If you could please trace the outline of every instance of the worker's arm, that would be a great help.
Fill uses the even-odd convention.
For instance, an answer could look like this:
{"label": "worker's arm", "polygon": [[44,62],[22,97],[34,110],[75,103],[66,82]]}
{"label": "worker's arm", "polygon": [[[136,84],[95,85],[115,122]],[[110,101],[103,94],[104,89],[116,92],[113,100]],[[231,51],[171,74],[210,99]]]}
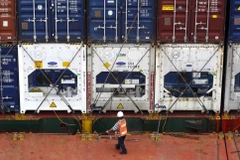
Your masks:
{"label": "worker's arm", "polygon": [[116,123],[112,128],[106,131],[106,133],[107,133],[118,130],[119,128],[118,123]]}
{"label": "worker's arm", "polygon": [[114,131],[112,128],[106,131],[108,133]]}

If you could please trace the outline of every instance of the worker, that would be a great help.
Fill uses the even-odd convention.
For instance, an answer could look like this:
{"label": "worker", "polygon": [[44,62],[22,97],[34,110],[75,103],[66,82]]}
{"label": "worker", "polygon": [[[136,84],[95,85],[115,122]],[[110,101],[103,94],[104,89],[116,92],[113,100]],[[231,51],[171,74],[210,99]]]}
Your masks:
{"label": "worker", "polygon": [[122,111],[119,111],[117,114],[117,116],[119,119],[117,123],[110,129],[105,132],[108,133],[112,131],[118,131],[118,144],[116,144],[116,148],[118,151],[121,147],[122,151],[122,152],[119,153],[122,154],[127,154],[127,150],[126,150],[124,142],[127,134],[127,129],[126,120],[124,119],[124,115]]}

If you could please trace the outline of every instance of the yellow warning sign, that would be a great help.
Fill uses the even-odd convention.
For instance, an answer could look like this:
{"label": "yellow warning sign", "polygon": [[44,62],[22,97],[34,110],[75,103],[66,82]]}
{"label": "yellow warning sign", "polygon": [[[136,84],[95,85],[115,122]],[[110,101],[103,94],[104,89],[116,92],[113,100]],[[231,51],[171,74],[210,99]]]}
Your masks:
{"label": "yellow warning sign", "polygon": [[57,107],[55,103],[53,101],[50,105],[50,108],[56,108]]}
{"label": "yellow warning sign", "polygon": [[106,62],[105,61],[104,65],[107,69],[108,68],[112,65],[110,63]]}
{"label": "yellow warning sign", "polygon": [[238,8],[238,12],[240,9],[240,5]]}
{"label": "yellow warning sign", "polygon": [[163,12],[164,10],[167,11],[165,10],[169,11],[173,11],[174,9],[174,5],[163,5],[162,8]]}
{"label": "yellow warning sign", "polygon": [[117,108],[118,109],[124,109],[123,105],[120,103]]}
{"label": "yellow warning sign", "polygon": [[65,67],[69,67],[70,66],[70,62],[67,61],[63,61],[65,62],[62,62],[62,66]]}
{"label": "yellow warning sign", "polygon": [[34,61],[35,68],[42,68],[43,66],[42,61]]}

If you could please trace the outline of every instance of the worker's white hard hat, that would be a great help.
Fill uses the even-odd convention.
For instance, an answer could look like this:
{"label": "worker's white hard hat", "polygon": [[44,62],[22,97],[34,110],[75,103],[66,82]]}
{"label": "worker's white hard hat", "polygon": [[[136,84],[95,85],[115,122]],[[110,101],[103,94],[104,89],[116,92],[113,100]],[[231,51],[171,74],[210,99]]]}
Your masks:
{"label": "worker's white hard hat", "polygon": [[124,115],[122,111],[120,111],[117,113],[117,117],[123,117]]}

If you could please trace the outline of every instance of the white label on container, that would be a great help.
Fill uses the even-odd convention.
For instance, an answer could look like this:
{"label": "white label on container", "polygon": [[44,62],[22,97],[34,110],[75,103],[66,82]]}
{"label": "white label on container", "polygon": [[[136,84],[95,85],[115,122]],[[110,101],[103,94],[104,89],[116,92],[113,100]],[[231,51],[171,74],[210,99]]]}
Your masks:
{"label": "white label on container", "polygon": [[113,11],[111,10],[109,10],[108,13],[109,16],[112,16],[113,15]]}
{"label": "white label on container", "polygon": [[43,6],[41,5],[39,5],[37,6],[38,10],[42,10]]}
{"label": "white label on container", "polygon": [[108,0],[107,3],[114,3],[114,0]]}
{"label": "white label on container", "polygon": [[3,27],[8,27],[8,21],[3,21]]}

